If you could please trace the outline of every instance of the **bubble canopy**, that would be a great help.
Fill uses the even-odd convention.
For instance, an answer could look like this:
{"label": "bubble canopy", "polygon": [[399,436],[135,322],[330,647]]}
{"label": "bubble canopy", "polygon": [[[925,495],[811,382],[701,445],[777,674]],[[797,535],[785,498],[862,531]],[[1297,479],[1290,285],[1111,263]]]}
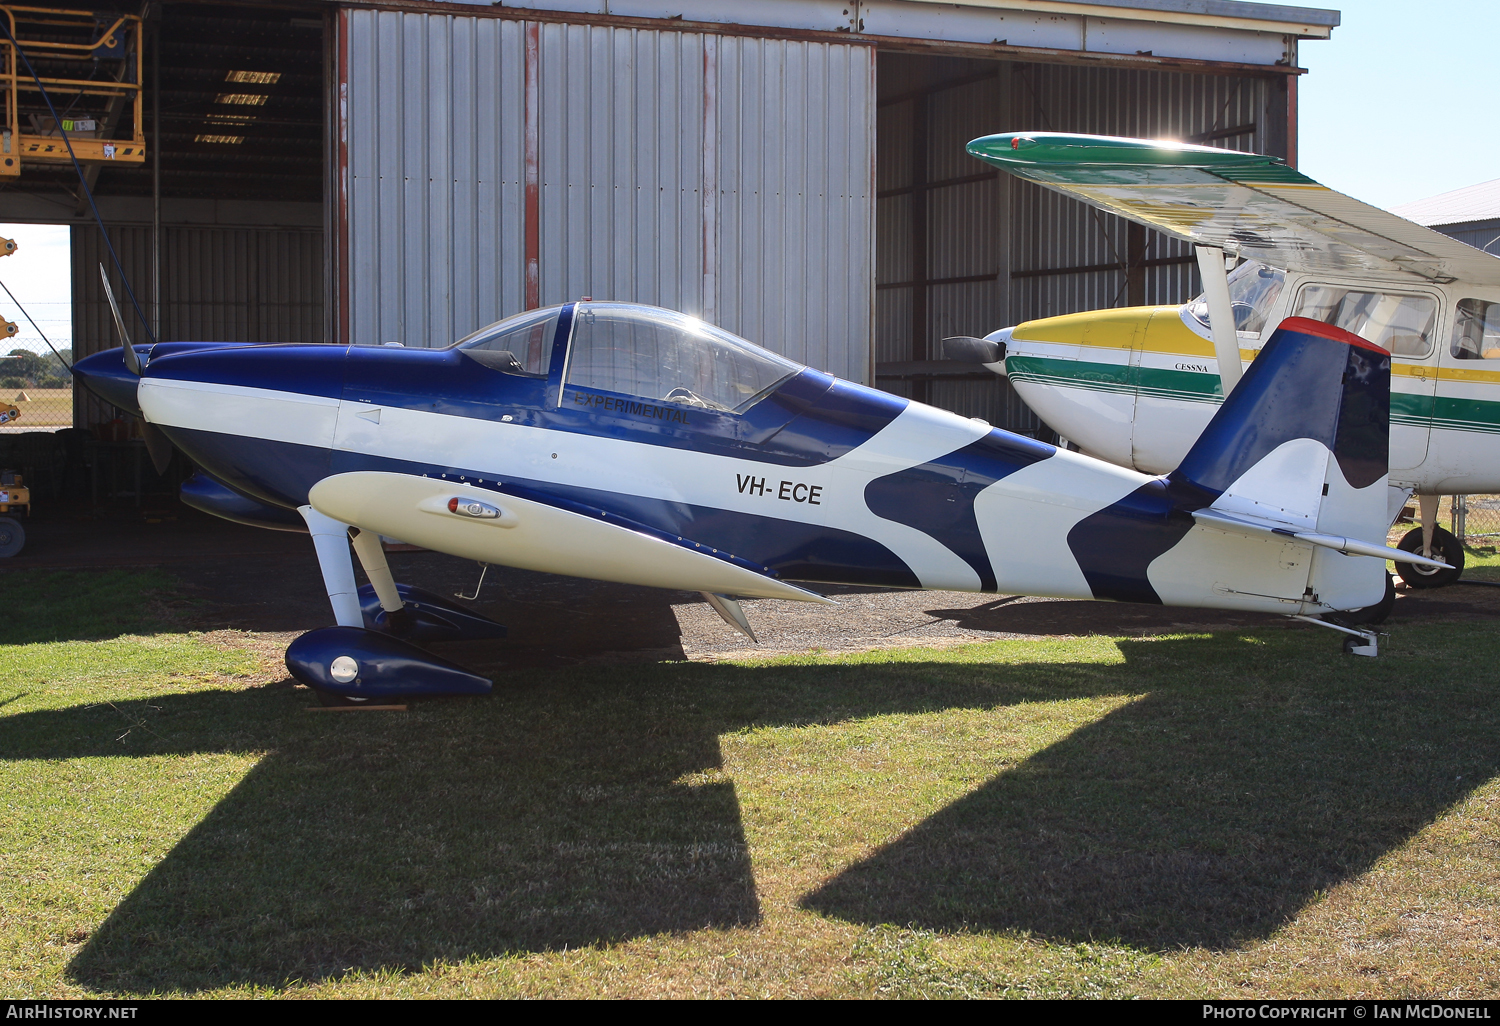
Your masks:
{"label": "bubble canopy", "polygon": [[[743,412],[803,366],[687,314],[646,305],[608,302],[580,302],[572,305],[563,379],[568,387],[608,392],[726,412]],[[524,312],[487,326],[458,341],[454,346],[485,365],[510,373],[544,377],[550,370],[557,330],[566,305]]]}

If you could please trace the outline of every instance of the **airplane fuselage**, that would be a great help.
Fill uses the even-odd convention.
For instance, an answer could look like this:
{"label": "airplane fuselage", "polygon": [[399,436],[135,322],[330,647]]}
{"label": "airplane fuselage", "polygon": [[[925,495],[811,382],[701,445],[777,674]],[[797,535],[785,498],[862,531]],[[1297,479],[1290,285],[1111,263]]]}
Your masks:
{"label": "airplane fuselage", "polygon": [[[1054,430],[1090,454],[1149,474],[1165,473],[1176,467],[1222,402],[1222,388],[1209,327],[1185,305],[1093,311],[1025,322],[1003,333],[1007,349],[1004,371],[1024,401]],[[1390,476],[1392,484],[1423,494],[1488,493],[1500,491],[1500,349],[1486,347],[1481,337],[1473,349],[1464,349],[1459,303],[1500,303],[1500,290],[1466,285],[1300,274],[1286,276],[1284,287],[1252,313],[1255,330],[1238,332],[1243,367],[1249,365],[1276,324],[1293,313],[1306,316],[1315,296],[1337,290],[1404,300],[1408,308],[1430,306],[1431,322],[1413,325],[1406,338],[1423,340],[1394,348],[1392,362]]]}
{"label": "airplane fuselage", "polygon": [[[694,584],[650,565],[685,549],[761,580],[1035,594],[1298,613],[1364,605],[1378,598],[1379,578],[1365,573],[1317,592],[1307,585],[1320,560],[1342,567],[1350,557],[1315,550],[1292,539],[1230,535],[1195,524],[1189,510],[1214,502],[1215,494],[1175,495],[1164,481],[802,367],[739,412],[569,384],[565,325],[545,371],[526,375],[493,368],[458,349],[305,345],[158,347],[136,393],[142,414],[205,471],[243,495],[280,509],[313,506],[337,519],[482,561],[595,577],[746,595],[759,593],[735,582]],[[519,513],[523,529],[546,520],[542,533],[507,530],[501,519],[468,521],[436,504],[452,498]],[[625,534],[587,541],[599,523]],[[1326,450],[1308,470],[1322,480]],[[365,491],[335,494],[349,480]],[[390,519],[407,507],[431,512]],[[637,549],[642,538],[666,547]]]}

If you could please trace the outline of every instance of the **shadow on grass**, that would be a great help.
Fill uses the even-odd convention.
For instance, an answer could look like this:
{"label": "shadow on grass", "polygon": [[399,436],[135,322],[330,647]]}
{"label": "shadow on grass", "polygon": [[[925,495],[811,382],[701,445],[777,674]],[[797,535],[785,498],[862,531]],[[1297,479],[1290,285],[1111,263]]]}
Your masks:
{"label": "shadow on grass", "polygon": [[587,696],[584,709],[550,710],[551,696],[538,692],[415,706],[411,713],[307,713],[311,695],[284,684],[253,693],[214,692],[159,698],[126,706],[27,714],[0,721],[0,750],[9,758],[120,756],[120,717],[146,717],[130,755],[272,750],[151,870],[94,934],[70,966],[71,978],[96,989],[137,993],[337,977],[355,969],[417,969],[433,961],[612,942],[646,934],[754,924],[760,911],[732,784],[721,781],[692,786],[673,781],[719,764],[714,733],[666,721],[669,709],[639,708],[639,693],[613,701]]}
{"label": "shadow on grass", "polygon": [[6,580],[17,585],[17,593],[0,619],[0,646],[80,640],[102,640],[128,634],[149,633],[162,627],[167,608],[159,603],[172,591],[173,580],[156,570],[123,570],[34,572]]}
{"label": "shadow on grass", "polygon": [[[159,699],[129,753],[270,752],[123,900],[68,967],[73,981],[102,990],[133,993],[321,980],[357,969],[416,969],[431,962],[622,941],[636,936],[756,924],[760,910],[734,786],[714,776],[722,733],[761,726],[835,723],[872,715],[986,708],[1103,695],[1150,693],[1060,741],[939,812],[804,899],[806,907],[853,922],[1023,931],[1063,940],[1114,938],[1154,948],[1233,945],[1271,932],[1323,889],[1362,871],[1495,771],[1500,744],[1493,690],[1446,672],[1441,686],[1410,677],[1431,665],[1427,655],[1388,655],[1380,664],[1338,658],[1323,637],[1278,631],[1254,645],[1229,637],[1121,643],[1124,664],[909,663],[747,667],[677,664],[530,674],[494,699],[425,704],[406,714],[307,714],[308,695],[283,685],[247,693],[210,692]],[[0,718],[0,754],[18,760],[122,754],[115,710],[81,708]],[[1476,668],[1493,658],[1494,638],[1475,649]]]}
{"label": "shadow on grass", "polygon": [[[1314,666],[1288,669],[1283,680],[1248,670],[1219,640],[1162,642],[1120,641],[1128,664],[1183,660],[1203,676],[1162,688],[1075,732],[931,817],[876,854],[849,868],[803,899],[803,907],[855,922],[945,930],[1007,930],[1065,942],[1111,940],[1156,950],[1196,946],[1221,950],[1266,937],[1324,890],[1361,873],[1500,769],[1500,700],[1481,665],[1465,676],[1389,652],[1383,664],[1309,657]],[[1464,644],[1464,631],[1452,630],[1449,644]]]}
{"label": "shadow on grass", "polygon": [[926,609],[931,617],[951,621],[964,630],[1046,636],[1050,635],[1131,634],[1154,632],[1280,625],[1285,619],[1268,614],[1186,608],[1132,603],[1101,603],[1066,600],[1027,599],[1021,596],[1006,596],[976,606],[950,609]]}

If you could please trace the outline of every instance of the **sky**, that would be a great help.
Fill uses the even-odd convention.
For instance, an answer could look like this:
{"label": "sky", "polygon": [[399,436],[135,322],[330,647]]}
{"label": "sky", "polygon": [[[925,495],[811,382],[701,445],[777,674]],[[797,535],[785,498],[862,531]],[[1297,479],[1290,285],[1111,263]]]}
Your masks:
{"label": "sky", "polygon": [[1303,0],[1296,5],[1341,10],[1343,19],[1329,40],[1301,42],[1299,61],[1309,72],[1299,82],[1299,170],[1331,188],[1386,209],[1500,177],[1500,133],[1495,130],[1500,111],[1500,80],[1494,68],[1500,55],[1500,4],[1470,0],[1345,0],[1341,3]]}
{"label": "sky", "polygon": [[[17,251],[0,259],[0,280],[11,292],[55,346],[60,349],[71,346],[71,274],[69,228],[65,226],[0,223],[0,236],[17,242]],[[15,337],[0,342],[0,353],[8,353],[17,348],[27,348],[42,354],[48,351],[47,345],[10,298],[0,291],[0,315],[17,324],[20,330]]]}

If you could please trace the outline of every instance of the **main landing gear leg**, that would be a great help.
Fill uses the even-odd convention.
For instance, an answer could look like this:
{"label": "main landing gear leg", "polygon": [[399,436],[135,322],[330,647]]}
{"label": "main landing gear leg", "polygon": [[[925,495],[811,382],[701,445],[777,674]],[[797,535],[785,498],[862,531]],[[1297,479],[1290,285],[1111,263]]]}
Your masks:
{"label": "main landing gear leg", "polygon": [[1422,554],[1431,554],[1435,532],[1437,528],[1437,511],[1441,496],[1433,495],[1419,495],[1418,500],[1422,546],[1420,550]]}
{"label": "main landing gear leg", "polygon": [[351,627],[364,627],[363,616],[360,610],[348,539],[349,526],[319,513],[309,505],[298,508],[311,533],[327,592],[337,625]]}
{"label": "main landing gear leg", "polygon": [[[286,653],[286,665],[295,678],[312,689],[324,705],[353,705],[376,704],[418,696],[489,694],[491,682],[398,638],[366,627],[350,555],[349,526],[305,506],[299,509],[311,533],[337,626],[312,630],[293,640]],[[356,535],[356,550],[370,547],[358,545],[358,537],[369,537],[380,556],[370,575],[377,588],[395,595],[396,614],[402,612],[403,604],[380,549],[378,534]],[[373,561],[360,553],[369,573]]]}
{"label": "main landing gear leg", "polygon": [[[379,535],[372,531],[353,529],[351,533],[353,549],[359,559],[377,599],[384,620],[392,632],[399,635],[408,633],[410,617],[406,614],[404,601],[392,576]],[[373,627],[377,624],[364,624]]]}

